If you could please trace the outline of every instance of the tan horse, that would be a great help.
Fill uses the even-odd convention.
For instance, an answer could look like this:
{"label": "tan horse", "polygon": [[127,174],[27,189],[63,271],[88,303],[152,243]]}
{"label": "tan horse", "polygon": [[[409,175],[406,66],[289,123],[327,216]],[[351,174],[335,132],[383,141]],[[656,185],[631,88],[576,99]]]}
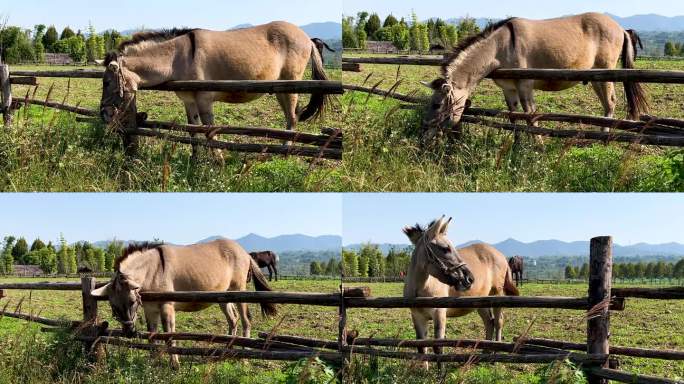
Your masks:
{"label": "tan horse", "polygon": [[[642,44],[638,36],[632,29],[625,31],[620,25],[608,16],[596,13],[588,13],[579,15],[547,20],[530,20],[518,18],[507,19],[490,26],[481,33],[464,40],[445,61],[442,67],[442,77],[427,85],[433,90],[433,97],[427,109],[424,122],[427,139],[459,122],[467,104],[468,98],[478,83],[494,70],[505,68],[593,69],[615,69],[620,58],[624,68],[634,68],[637,43]],[[577,82],[536,80],[494,80],[503,90],[508,109],[513,112],[521,106],[525,113],[536,113],[536,108],[533,95],[534,90],[559,91],[575,86]],[[624,85],[629,116],[632,120],[638,120],[641,114],[648,111],[647,95],[638,83],[626,82]],[[606,118],[614,115],[616,100],[614,84],[609,82],[593,82],[592,85],[602,104]]]}
{"label": "tan horse", "polygon": [[[175,311],[192,312],[208,308],[211,303],[142,302],[139,292],[153,291],[158,292],[189,291],[245,291],[249,274],[254,277],[255,288],[259,291],[270,291],[267,281],[258,266],[241,246],[233,240],[220,239],[208,243],[184,246],[149,244],[130,245],[115,262],[115,275],[108,284],[91,292],[95,297],[108,297],[114,316],[121,322],[124,332],[130,336],[134,335],[138,307],[142,304],[148,332],[156,332],[160,321],[165,332],[175,332]],[[228,322],[229,334],[237,335],[237,317],[234,312],[233,304],[221,303],[219,305]],[[251,326],[246,303],[239,303],[237,307],[242,324],[244,337],[250,337]],[[278,313],[274,304],[261,304],[262,313],[267,317]],[[179,367],[178,355],[171,355],[172,366]]]}
{"label": "tan horse", "polygon": [[[434,221],[425,229],[418,225],[402,229],[415,247],[405,280],[404,298],[425,297],[501,296],[506,295],[518,295],[519,293],[513,281],[505,256],[493,247],[486,244],[477,244],[456,250],[447,236],[447,229],[451,219],[447,220],[443,217]],[[429,320],[434,321],[434,338],[440,339],[445,337],[446,321],[447,317],[460,317],[476,310],[474,309],[419,308],[412,308],[411,313],[417,339],[427,339]],[[501,308],[486,308],[477,310],[483,321],[487,340],[502,340],[503,317]],[[434,353],[441,353],[441,347],[434,347]],[[418,353],[425,353],[426,347],[418,348]]]}
{"label": "tan horse", "polygon": [[[327,80],[321,56],[317,47],[319,40],[312,41],[306,33],[298,27],[286,22],[279,21],[255,27],[228,31],[215,31],[191,29],[139,33],[119,46],[119,52],[107,54],[104,64],[106,68],[103,78],[103,92],[100,110],[101,118],[109,125],[139,88],[159,85],[169,81],[186,80],[301,80],[310,61],[312,65],[312,79],[317,80]],[[263,95],[240,92],[175,92],[185,105],[188,123],[214,125],[213,106],[214,102],[247,103],[259,98]],[[306,109],[298,111],[298,94],[276,94],[286,119],[288,131],[294,129],[298,121],[304,121],[319,116],[324,110],[328,102],[327,94],[313,93]]]}

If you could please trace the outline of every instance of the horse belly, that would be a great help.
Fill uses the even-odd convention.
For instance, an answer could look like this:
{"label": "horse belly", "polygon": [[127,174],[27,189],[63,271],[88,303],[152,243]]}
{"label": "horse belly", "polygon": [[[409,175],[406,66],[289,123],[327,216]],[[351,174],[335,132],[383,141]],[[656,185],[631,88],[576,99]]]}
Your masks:
{"label": "horse belly", "polygon": [[447,310],[447,317],[459,317],[464,316],[473,312],[474,310],[475,309],[459,308],[451,308]]}
{"label": "horse belly", "polygon": [[560,91],[568,89],[576,86],[580,82],[558,81],[548,81],[536,80],[534,83],[534,89],[544,91]]}
{"label": "horse belly", "polygon": [[209,303],[195,303],[189,302],[185,303],[178,303],[178,302],[174,304],[174,307],[176,311],[185,312],[195,312],[203,310],[211,306],[213,304]]}
{"label": "horse belly", "polygon": [[214,99],[218,101],[229,103],[245,103],[253,101],[260,98],[263,95],[243,92],[232,92],[230,93],[217,93]]}

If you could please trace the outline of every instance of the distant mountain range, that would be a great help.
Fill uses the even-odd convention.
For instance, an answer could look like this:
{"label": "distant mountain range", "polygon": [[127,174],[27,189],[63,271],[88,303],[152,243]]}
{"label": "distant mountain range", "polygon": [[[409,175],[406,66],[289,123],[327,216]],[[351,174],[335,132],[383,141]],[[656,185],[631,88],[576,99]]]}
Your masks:
{"label": "distant mountain range", "polygon": [[[675,32],[684,31],[684,16],[678,16],[670,17],[654,14],[637,15],[626,17],[621,17],[608,13],[606,14],[614,18],[624,29],[633,29],[639,31],[662,32]],[[476,23],[482,28],[486,26],[491,20],[497,21],[500,19],[479,18],[475,18]],[[446,20],[448,23],[457,24],[464,18],[451,18]]]}
{"label": "distant mountain range", "polygon": [[[314,237],[300,234],[284,235],[269,238],[254,234],[250,234],[241,238],[235,240],[248,251],[271,250],[275,252],[298,251],[318,252],[325,251],[332,251],[339,252],[342,242],[342,237],[334,235],[327,235]],[[97,241],[93,243],[96,247],[105,248],[111,241]],[[213,236],[197,241],[197,243],[203,243],[212,241],[220,238],[223,236]],[[126,246],[131,243],[138,242],[133,240],[123,241]]]}
{"label": "distant mountain range", "polygon": [[[586,256],[589,252],[589,241],[584,241],[566,242],[558,240],[543,240],[526,243],[513,239],[508,239],[492,245],[507,256],[520,255],[528,257],[533,257],[552,256],[556,257],[573,256]],[[652,244],[641,243],[628,246],[622,246],[614,243],[613,252],[614,257],[660,256],[680,256],[684,257],[684,244],[676,243]],[[409,247],[409,244],[385,244],[378,244],[382,252],[386,253],[393,247],[398,250]],[[357,250],[361,248],[362,244],[352,244],[344,247],[350,249]],[[475,240],[456,246],[463,247],[480,241]]]}
{"label": "distant mountain range", "polygon": [[[300,26],[310,37],[315,37],[327,40],[341,40],[342,33],[341,31],[342,25],[338,22],[318,22],[316,23],[312,23]],[[235,29],[246,28],[254,26],[253,24],[240,24],[229,28],[230,30]],[[141,30],[139,29],[129,29],[120,32],[123,35],[131,35]],[[154,27],[149,29],[154,30]]]}

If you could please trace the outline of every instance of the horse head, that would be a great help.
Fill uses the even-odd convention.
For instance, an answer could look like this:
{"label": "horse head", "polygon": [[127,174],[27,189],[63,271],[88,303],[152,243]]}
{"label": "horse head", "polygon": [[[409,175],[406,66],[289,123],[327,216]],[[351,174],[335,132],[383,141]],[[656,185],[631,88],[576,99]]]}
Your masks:
{"label": "horse head", "polygon": [[404,232],[415,246],[414,254],[413,258],[418,258],[420,263],[425,266],[427,273],[436,278],[441,282],[455,288],[460,291],[465,291],[471,288],[474,281],[474,276],[466,264],[461,258],[456,249],[448,238],[447,233],[448,226],[451,221],[451,217],[446,221],[444,216],[431,223],[427,229],[423,229],[418,225],[404,228]]}
{"label": "horse head", "polygon": [[137,82],[133,80],[133,74],[125,68],[122,58],[118,53],[112,52],[106,55],[104,63],[105,69],[103,76],[103,89],[100,107],[100,115],[103,121],[108,124],[115,120],[120,113],[134,100],[137,89]]}
{"label": "horse head", "polygon": [[117,272],[112,280],[104,286],[90,292],[95,297],[107,297],[113,312],[115,318],[122,324],[122,328],[126,336],[130,337],[135,334],[135,323],[137,316],[137,311],[142,303],[141,297],[139,293],[141,286],[137,283],[121,272]]}
{"label": "horse head", "polygon": [[423,141],[429,141],[441,135],[446,131],[459,124],[464,112],[470,105],[469,94],[468,90],[456,88],[448,81],[443,78],[439,78],[429,83],[425,82],[421,82],[421,84],[431,89],[433,93],[425,112],[422,124],[422,132],[424,132]]}

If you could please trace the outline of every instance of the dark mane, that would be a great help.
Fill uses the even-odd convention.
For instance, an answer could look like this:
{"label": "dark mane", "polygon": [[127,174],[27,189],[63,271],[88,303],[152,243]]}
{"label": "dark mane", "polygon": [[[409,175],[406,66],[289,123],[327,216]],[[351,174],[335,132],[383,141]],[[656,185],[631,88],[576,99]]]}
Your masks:
{"label": "dark mane", "polygon": [[181,36],[186,35],[198,29],[183,28],[183,29],[174,28],[172,29],[167,29],[156,31],[152,31],[138,32],[133,35],[131,39],[123,42],[118,46],[118,51],[123,52],[127,48],[145,41],[150,41],[163,42]]}
{"label": "dark mane", "polygon": [[130,243],[123,251],[121,256],[117,257],[114,262],[114,270],[119,272],[119,267],[122,262],[129,256],[134,253],[138,252],[142,252],[153,249],[156,249],[163,245],[162,243],[154,242],[142,242],[140,243]]}
{"label": "dark mane", "polygon": [[442,65],[442,74],[446,77],[446,71],[449,65],[461,55],[466,49],[479,42],[489,37],[493,33],[506,25],[511,30],[513,44],[515,44],[515,40],[513,26],[509,23],[516,18],[512,17],[497,22],[488,26],[482,32],[470,36],[459,42],[450,55],[446,57]]}

